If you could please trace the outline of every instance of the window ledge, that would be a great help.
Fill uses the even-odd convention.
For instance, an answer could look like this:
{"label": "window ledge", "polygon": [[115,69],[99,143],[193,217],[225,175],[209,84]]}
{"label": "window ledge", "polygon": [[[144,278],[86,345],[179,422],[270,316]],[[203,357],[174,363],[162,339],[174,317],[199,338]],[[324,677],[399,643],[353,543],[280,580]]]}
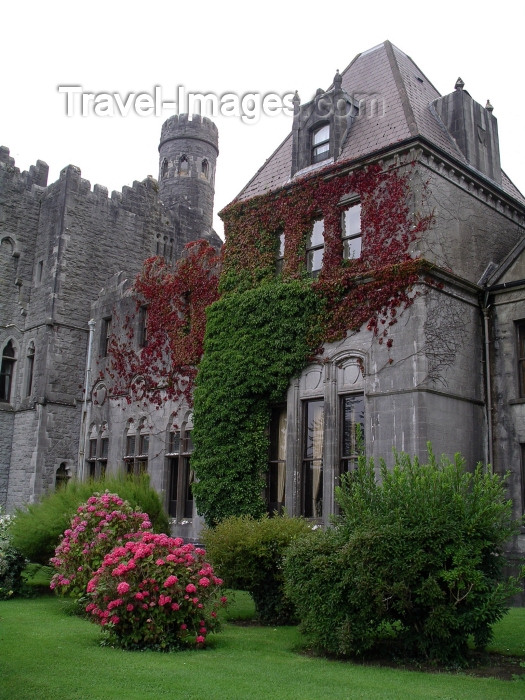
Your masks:
{"label": "window ledge", "polygon": [[525,405],[525,397],[520,397],[520,398],[508,400],[508,404],[511,405],[518,405],[522,404]]}

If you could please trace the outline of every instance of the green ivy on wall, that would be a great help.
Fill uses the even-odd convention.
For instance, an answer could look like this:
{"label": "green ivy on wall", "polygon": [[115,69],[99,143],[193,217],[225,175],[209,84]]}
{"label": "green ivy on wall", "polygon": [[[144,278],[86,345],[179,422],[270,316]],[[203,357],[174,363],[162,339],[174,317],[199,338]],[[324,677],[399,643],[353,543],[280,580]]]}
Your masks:
{"label": "green ivy on wall", "polygon": [[194,396],[194,422],[193,439],[195,447],[191,462],[198,480],[193,487],[199,514],[204,515],[207,524],[215,524],[230,515],[239,514],[262,515],[266,508],[262,495],[268,458],[268,425],[271,406],[284,399],[290,378],[298,374],[308,361],[316,331],[315,327],[319,314],[319,301],[309,282],[296,280],[286,284],[275,281],[250,290],[225,296],[209,308],[204,353],[199,369]]}

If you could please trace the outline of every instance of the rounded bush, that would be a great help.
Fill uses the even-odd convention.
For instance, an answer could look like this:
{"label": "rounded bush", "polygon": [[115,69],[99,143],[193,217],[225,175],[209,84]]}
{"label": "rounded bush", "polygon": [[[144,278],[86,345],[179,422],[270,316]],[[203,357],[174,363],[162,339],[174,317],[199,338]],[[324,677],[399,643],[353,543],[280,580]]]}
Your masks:
{"label": "rounded bush", "polygon": [[248,591],[253,597],[258,618],[262,623],[286,625],[296,622],[295,607],[283,591],[284,581],[282,567],[283,557],[286,549],[295,538],[301,535],[311,534],[312,530],[308,522],[301,518],[283,516],[265,517],[257,520],[249,516],[232,516],[227,518],[214,528],[206,528],[202,535],[209,557],[228,587]]}
{"label": "rounded bush", "polygon": [[87,585],[94,571],[98,568],[106,554],[118,544],[130,538],[136,538],[138,533],[151,529],[151,523],[147,514],[134,509],[125,501],[116,494],[106,492],[102,494],[95,493],[83,504],[79,506],[69,528],[65,530],[62,540],[55,551],[55,555],[50,562],[57,570],[51,581],[51,588],[78,598],[85,594]]}
{"label": "rounded bush", "polygon": [[92,620],[108,631],[109,642],[126,649],[143,649],[172,650],[190,646],[201,648],[205,646],[207,633],[218,629],[217,609],[226,602],[226,597],[220,595],[222,580],[215,576],[212,566],[205,561],[205,551],[181,539],[145,532],[139,539],[127,542],[108,553],[88,584],[87,590],[91,600],[86,609]]}
{"label": "rounded bush", "polygon": [[370,652],[392,653],[408,658],[418,657],[443,663],[458,663],[466,659],[470,635],[477,648],[484,648],[491,638],[493,625],[508,610],[508,598],[519,590],[518,580],[505,575],[503,554],[506,541],[519,529],[519,523],[512,520],[512,503],[506,499],[505,480],[478,465],[474,472],[467,472],[460,454],[451,462],[444,456],[439,464],[429,448],[429,462],[424,464],[397,453],[395,467],[389,471],[382,462],[379,482],[376,478],[373,462],[362,458],[356,471],[344,476],[337,494],[342,513],[336,527],[299,542],[289,549],[285,563],[286,591],[297,607],[303,629],[316,647],[331,654],[356,656]]}

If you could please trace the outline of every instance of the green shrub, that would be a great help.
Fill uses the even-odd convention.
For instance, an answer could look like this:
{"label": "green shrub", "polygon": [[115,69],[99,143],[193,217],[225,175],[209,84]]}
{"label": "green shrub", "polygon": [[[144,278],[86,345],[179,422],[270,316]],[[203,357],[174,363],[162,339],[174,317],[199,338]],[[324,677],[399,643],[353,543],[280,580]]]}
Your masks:
{"label": "green shrub", "polygon": [[15,596],[21,593],[23,588],[23,583],[22,572],[26,563],[25,557],[13,546],[11,531],[13,522],[13,518],[8,515],[3,515],[0,508],[0,600]]}
{"label": "green shrub", "polygon": [[13,544],[31,561],[43,564],[48,564],[58,545],[62,534],[68,527],[79,506],[87,501],[94,492],[110,491],[117,494],[134,508],[138,508],[149,515],[154,532],[168,532],[169,522],[158,494],[150,485],[147,475],[139,478],[125,477],[113,477],[95,481],[82,482],[74,481],[69,483],[66,488],[43,497],[39,503],[30,505],[18,511],[12,529]]}
{"label": "green shrub", "polygon": [[343,514],[335,527],[326,533],[317,533],[315,540],[301,541],[290,550],[285,563],[286,592],[296,605],[304,630],[315,646],[332,654],[353,655],[380,650],[387,643],[393,653],[445,662],[458,662],[466,656],[468,638],[472,634],[476,647],[483,648],[492,638],[492,625],[506,613],[508,597],[519,590],[517,579],[503,577],[503,546],[520,525],[511,518],[511,502],[505,499],[505,480],[478,465],[473,473],[466,472],[463,459],[457,454],[453,463],[444,457],[437,463],[429,447],[429,464],[421,464],[405,455],[397,455],[394,469],[389,472],[383,462],[380,469],[381,481],[375,480],[374,463],[361,457],[357,471],[344,477],[337,496]]}
{"label": "green shrub", "polygon": [[312,532],[309,524],[301,518],[279,517],[267,517],[257,520],[249,516],[231,516],[215,527],[205,529],[202,536],[209,557],[227,587],[248,591],[253,597],[258,618],[266,624],[290,624],[296,621],[295,609],[283,591],[284,582],[282,568],[283,552],[296,537]]}

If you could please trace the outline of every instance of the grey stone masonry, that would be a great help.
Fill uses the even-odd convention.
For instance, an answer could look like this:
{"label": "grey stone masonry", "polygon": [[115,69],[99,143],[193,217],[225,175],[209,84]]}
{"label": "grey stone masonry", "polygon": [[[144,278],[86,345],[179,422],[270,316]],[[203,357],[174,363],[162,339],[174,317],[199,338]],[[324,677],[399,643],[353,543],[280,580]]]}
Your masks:
{"label": "grey stone masonry", "polygon": [[223,243],[212,229],[213,192],[218,144],[217,128],[207,119],[180,117],[163,126],[161,149],[174,164],[177,149],[184,153],[188,167],[186,174],[169,179],[162,202],[158,183],[152,176],[110,195],[103,185],[91,186],[74,164],[63,168],[57,181],[47,186],[48,165],[40,161],[21,174],[5,147],[0,147],[0,352],[15,353],[10,359],[9,394],[0,400],[0,503],[10,509],[34,500],[54,486],[57,468],[72,476],[77,472],[91,305],[110,279],[117,273],[132,281],[147,258],[158,254],[171,264],[179,258],[186,243],[203,237],[218,249]]}

